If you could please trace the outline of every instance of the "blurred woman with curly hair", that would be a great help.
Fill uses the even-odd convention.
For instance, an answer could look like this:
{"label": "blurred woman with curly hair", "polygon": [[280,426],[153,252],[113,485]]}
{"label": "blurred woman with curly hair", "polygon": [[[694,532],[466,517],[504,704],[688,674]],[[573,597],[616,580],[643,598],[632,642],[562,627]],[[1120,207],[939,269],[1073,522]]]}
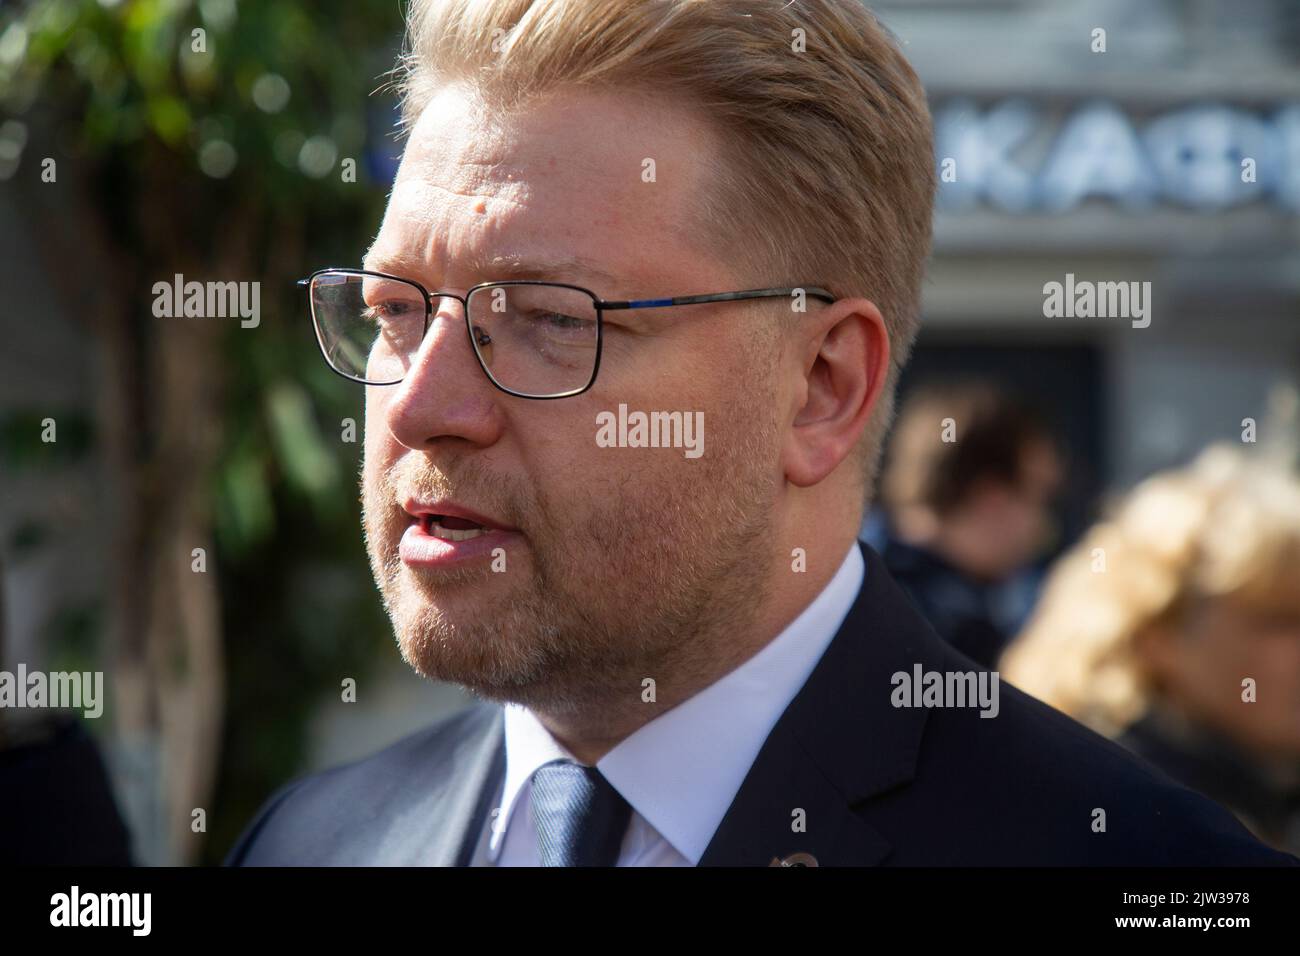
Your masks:
{"label": "blurred woman with curly hair", "polygon": [[1260,838],[1292,853],[1300,849],[1300,481],[1285,468],[1225,446],[1214,446],[1185,469],[1161,473],[1143,482],[1053,568],[1033,617],[1000,661],[1003,678],[1130,748],[1179,781],[1232,809]]}

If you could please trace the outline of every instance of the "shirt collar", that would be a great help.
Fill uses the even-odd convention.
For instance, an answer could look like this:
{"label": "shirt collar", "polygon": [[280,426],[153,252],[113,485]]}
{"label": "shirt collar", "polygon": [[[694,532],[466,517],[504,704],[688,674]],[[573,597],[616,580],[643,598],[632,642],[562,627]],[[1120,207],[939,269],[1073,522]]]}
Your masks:
{"label": "shirt collar", "polygon": [[[773,640],[721,679],[629,735],[596,763],[597,769],[648,823],[693,865],[697,864],[776,722],[804,684],[853,605],[866,573],[859,545],[854,541],[833,578],[818,596]],[[505,709],[506,774],[501,806],[491,839],[492,853],[497,852],[523,786],[538,768],[554,759],[577,760],[545,728],[528,709],[511,703]]]}
{"label": "shirt collar", "polygon": [[538,768],[553,760],[566,759],[581,763],[550,734],[529,709],[516,704],[511,703],[504,706],[504,733],[506,753],[506,773],[500,807],[492,829],[488,850],[495,857],[499,852],[513,811],[523,788]]}

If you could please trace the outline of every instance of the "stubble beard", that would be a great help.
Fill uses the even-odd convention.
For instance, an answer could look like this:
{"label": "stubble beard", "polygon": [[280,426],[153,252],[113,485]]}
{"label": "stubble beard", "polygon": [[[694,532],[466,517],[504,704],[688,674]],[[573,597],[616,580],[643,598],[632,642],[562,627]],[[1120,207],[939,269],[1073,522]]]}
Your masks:
{"label": "stubble beard", "polygon": [[[382,475],[363,471],[363,515],[369,559],[404,660],[423,677],[458,684],[482,699],[517,703],[556,716],[626,707],[642,700],[650,678],[660,696],[717,679],[719,666],[756,617],[767,570],[765,543],[774,491],[770,471],[773,429],[738,407],[729,409],[733,442],[713,440],[714,457],[691,462],[697,478],[682,484],[679,464],[661,481],[625,480],[618,488],[586,489],[564,501],[550,501],[515,476],[493,473],[473,461],[453,462],[454,482],[422,455],[409,453]],[[451,497],[514,524],[526,534],[528,555],[500,574],[488,566],[437,572],[406,567],[396,549],[409,517],[396,505],[408,497]],[[678,454],[671,449],[609,450],[608,454]],[[572,516],[579,508],[587,513],[576,523]],[[492,502],[477,496],[492,488]]]}

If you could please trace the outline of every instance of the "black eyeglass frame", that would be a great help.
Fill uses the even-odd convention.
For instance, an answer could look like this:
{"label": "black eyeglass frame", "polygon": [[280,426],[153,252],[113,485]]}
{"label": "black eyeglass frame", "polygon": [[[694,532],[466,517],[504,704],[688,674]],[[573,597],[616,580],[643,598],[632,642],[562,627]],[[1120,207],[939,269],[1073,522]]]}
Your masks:
{"label": "black eyeglass frame", "polygon": [[[425,318],[421,341],[427,335],[432,313],[432,301],[435,296],[451,298],[461,303],[471,347],[482,370],[494,387],[515,397],[536,400],[550,400],[573,397],[589,390],[595,382],[600,367],[603,341],[603,312],[644,308],[653,308],[789,296],[801,291],[809,297],[828,303],[836,302],[835,296],[825,288],[817,286],[759,289],[636,300],[603,300],[590,289],[572,284],[537,280],[503,280],[480,283],[468,289],[463,296],[443,291],[430,291],[417,281],[376,271],[339,267],[327,267],[315,271],[305,278],[297,280],[297,285],[308,289],[309,304],[318,345],[329,369],[345,379],[368,386],[383,386],[399,384],[403,379],[387,382],[372,382],[340,371],[331,360],[322,335],[321,324],[315,313],[315,301],[310,289],[317,277],[326,274],[343,274],[355,276],[368,276],[413,286],[422,294],[425,304]],[[532,395],[515,391],[499,383],[487,367],[476,343],[469,318],[468,299],[480,290],[516,285],[540,285],[578,291],[591,298],[596,315],[597,331],[596,353],[591,376],[582,387],[551,395]]]}

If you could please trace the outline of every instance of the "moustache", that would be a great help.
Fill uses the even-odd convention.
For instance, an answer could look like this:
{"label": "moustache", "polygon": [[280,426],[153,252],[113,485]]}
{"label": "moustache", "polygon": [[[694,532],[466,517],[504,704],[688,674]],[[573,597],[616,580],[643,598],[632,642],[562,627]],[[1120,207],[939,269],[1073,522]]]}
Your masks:
{"label": "moustache", "polygon": [[433,466],[424,456],[411,454],[401,458],[380,475],[383,497],[399,513],[407,500],[421,502],[442,501],[453,502],[509,527],[523,529],[522,518],[528,514],[535,514],[538,509],[529,506],[530,497],[523,483],[512,477],[493,472],[480,463],[471,462],[458,465],[454,478],[450,470]]}

